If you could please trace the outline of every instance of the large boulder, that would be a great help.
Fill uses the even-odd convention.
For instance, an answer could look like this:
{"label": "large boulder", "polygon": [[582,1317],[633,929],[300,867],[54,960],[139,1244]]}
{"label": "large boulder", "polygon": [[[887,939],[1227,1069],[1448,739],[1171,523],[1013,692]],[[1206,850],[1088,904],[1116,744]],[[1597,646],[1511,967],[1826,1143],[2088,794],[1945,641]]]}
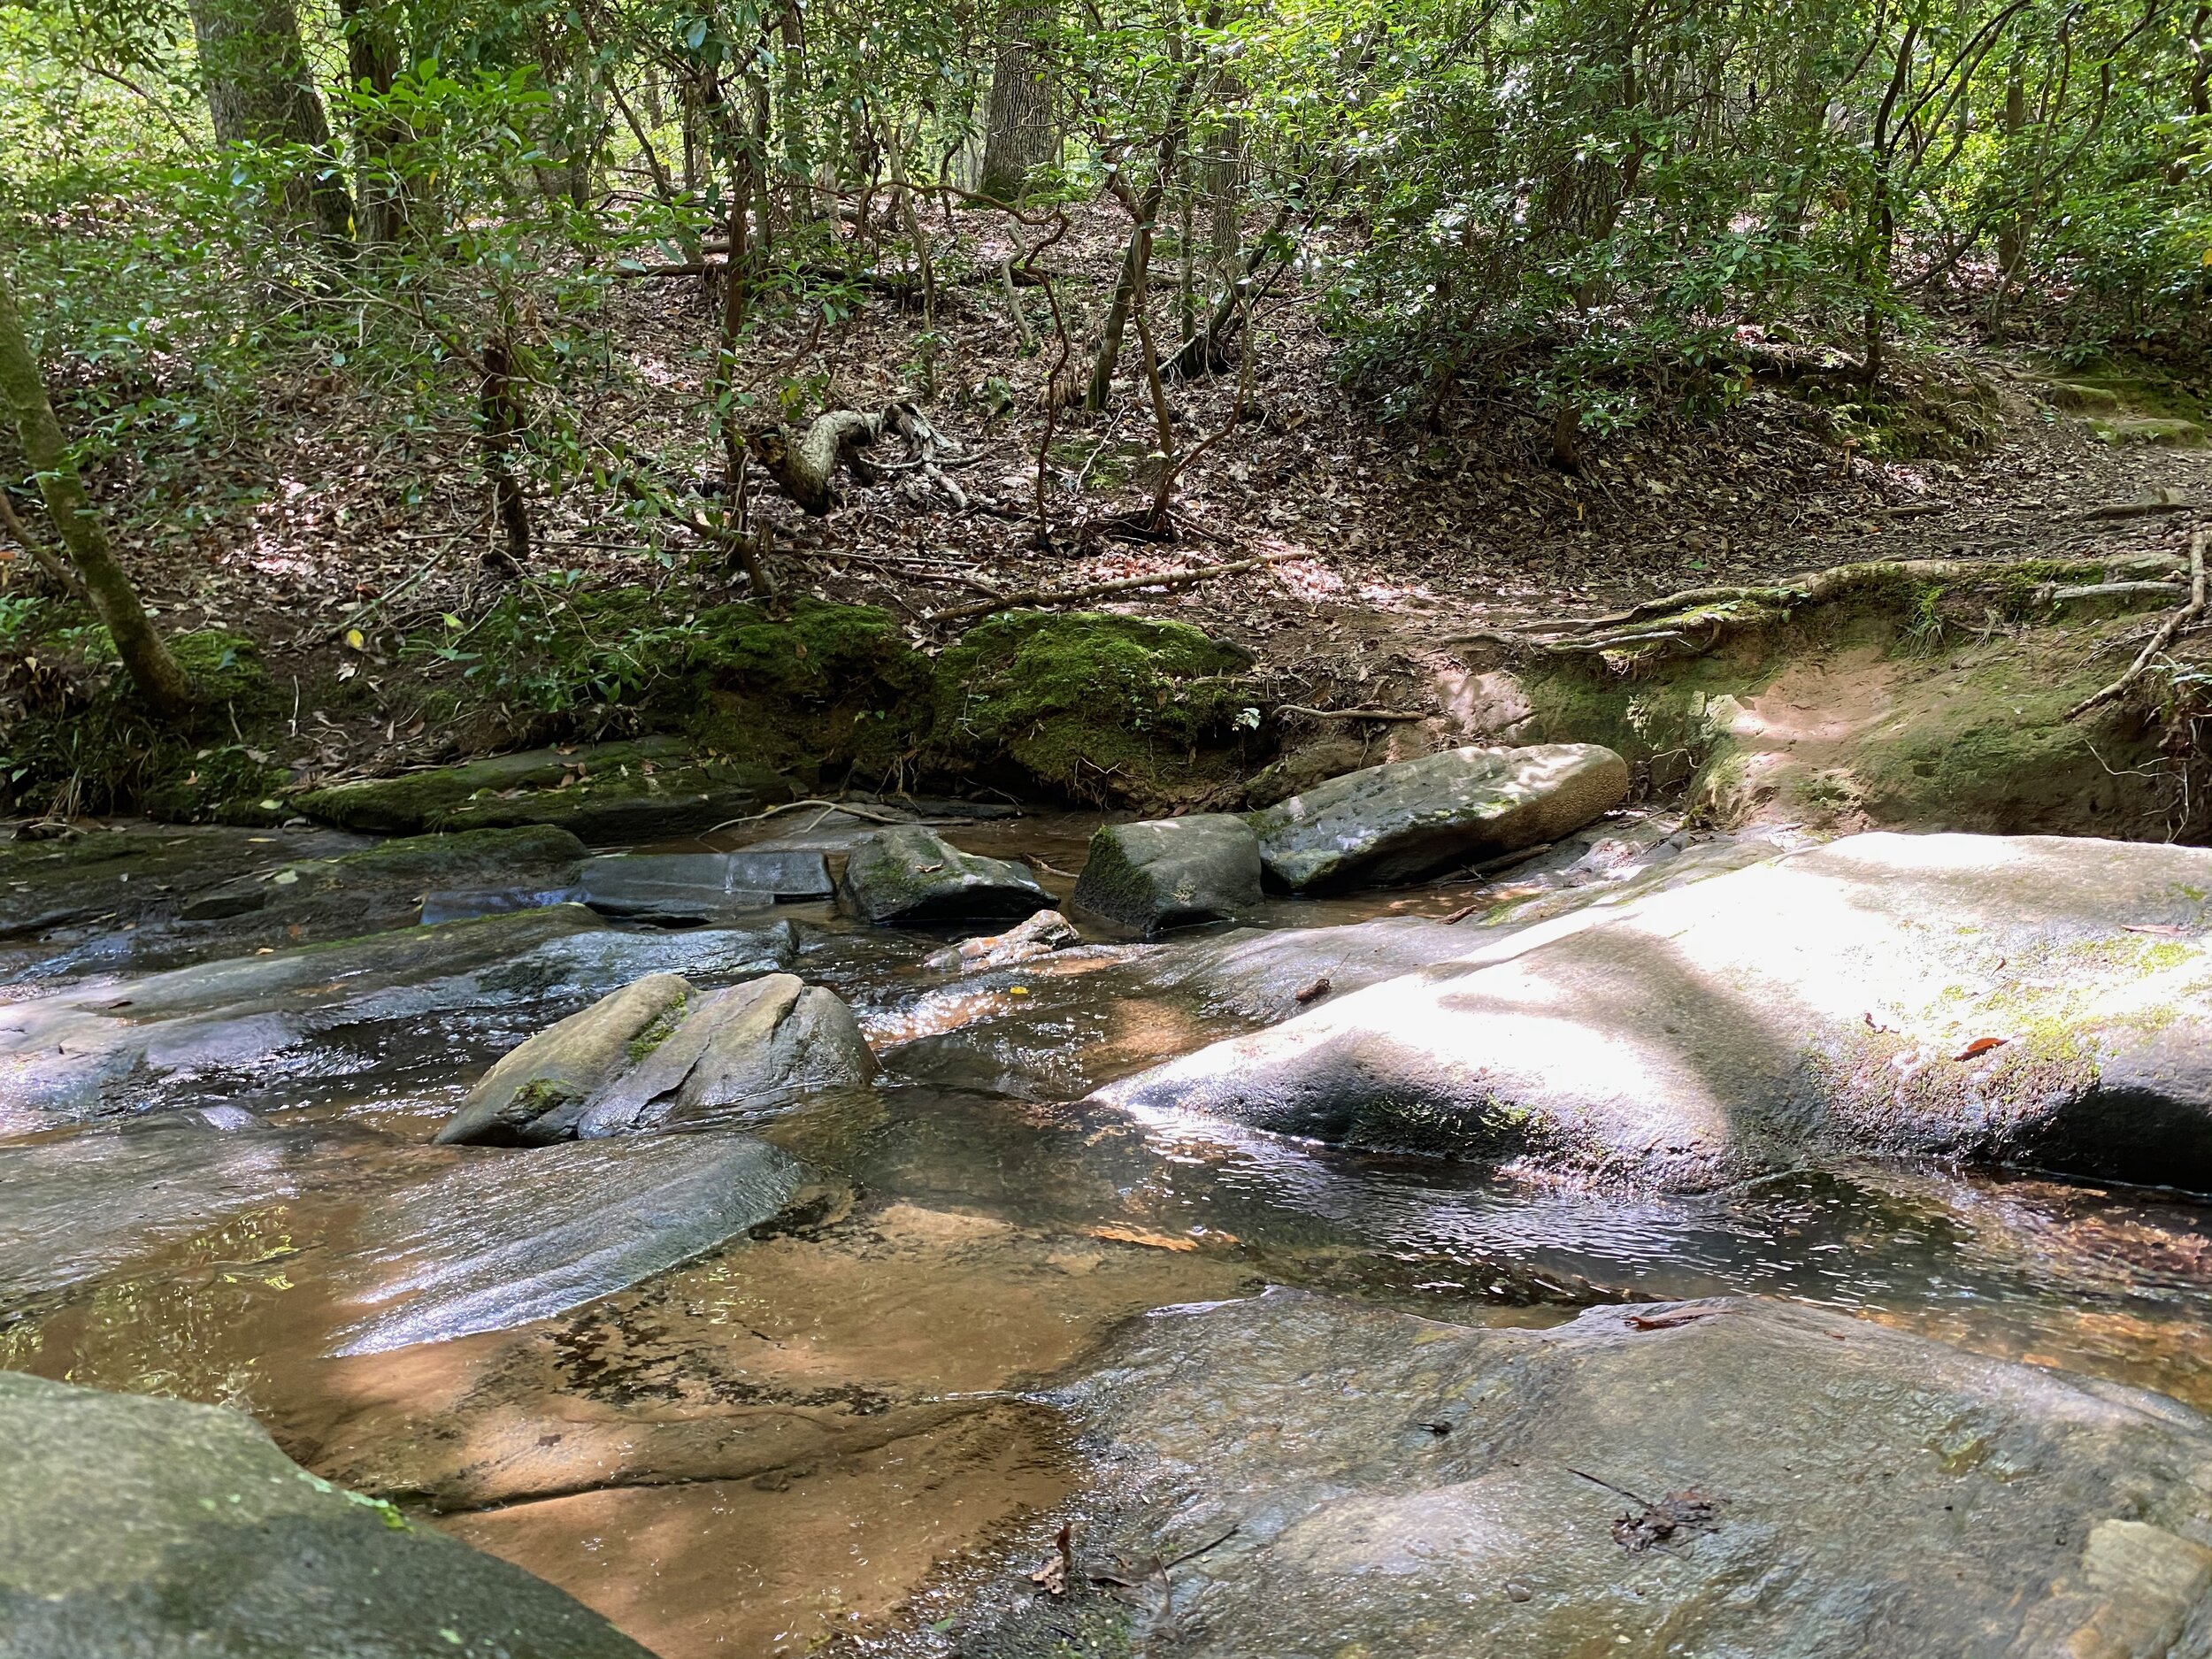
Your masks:
{"label": "large boulder", "polygon": [[704,997],[640,1063],[576,1109],[552,1118],[588,1140],[674,1125],[696,1125],[774,1110],[810,1091],[864,1085],[876,1074],[875,1060],[849,1008],[833,993],[779,972]]}
{"label": "large boulder", "polygon": [[1766,862],[1617,907],[1594,908],[1525,929],[1456,959],[1330,1002],[1274,1029],[1225,1041],[1108,1087],[1104,1098],[1141,1111],[1210,1113],[1290,1133],[1374,1146],[1429,1149],[1678,1189],[1703,1190],[1820,1155],[1942,1155],[2205,1189],[2212,1183],[2212,850],[2073,839],[1877,833]]}
{"label": "large boulder", "polygon": [[1097,1631],[1085,1652],[1136,1654],[1166,1635],[1188,1659],[1460,1659],[1471,1655],[1697,1655],[1823,1659],[1839,1655],[2135,1657],[2202,1653],[2212,1618],[2212,1424],[2162,1395],[1976,1355],[1803,1305],[1744,1300],[1598,1308],[1556,1329],[1464,1328],[1285,1291],[1168,1313],[1143,1321],[1066,1403],[1107,1452],[1107,1512],[1082,1532],[1065,1601],[1033,1602],[1007,1626],[963,1633],[962,1652],[991,1656],[1045,1651],[1053,1628]]}
{"label": "large boulder", "polygon": [[1202,814],[1174,818],[1102,826],[1094,834],[1071,902],[1077,907],[1148,935],[1174,926],[1225,919],[1261,900],[1260,845],[1251,827],[1241,818],[1227,814]]}
{"label": "large boulder", "polygon": [[1459,749],[1350,772],[1249,816],[1268,878],[1294,894],[1412,881],[1557,839],[1618,805],[1631,788],[1627,766],[1617,753],[1593,744],[1555,744],[1514,749]]}
{"label": "large boulder", "polygon": [[0,1485],[0,1647],[13,1659],[76,1659],[127,1655],[157,1659],[396,1659],[396,1655],[500,1655],[511,1659],[650,1659],[644,1649],[564,1593],[524,1571],[311,1475],[284,1456],[260,1428],[241,1412],[163,1399],[111,1394],[0,1371],[0,1437],[8,1447],[9,1479]]}
{"label": "large boulder", "polygon": [[912,925],[978,918],[1020,918],[1053,905],[1055,901],[1025,865],[958,851],[926,827],[901,825],[875,832],[855,843],[839,886],[839,900],[854,917],[865,923]]}
{"label": "large boulder", "polygon": [[653,1041],[657,1027],[671,1026],[680,1018],[692,988],[680,974],[655,973],[641,979],[534,1035],[501,1058],[470,1091],[434,1138],[436,1142],[511,1145],[536,1143],[535,1125],[556,1108],[595,1095],[631,1064],[635,1044]]}

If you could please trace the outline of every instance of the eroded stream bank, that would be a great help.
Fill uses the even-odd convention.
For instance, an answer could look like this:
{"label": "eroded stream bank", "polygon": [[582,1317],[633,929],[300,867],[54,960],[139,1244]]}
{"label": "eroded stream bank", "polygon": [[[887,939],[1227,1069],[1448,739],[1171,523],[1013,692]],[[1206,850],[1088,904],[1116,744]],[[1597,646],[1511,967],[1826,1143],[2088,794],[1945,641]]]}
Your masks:
{"label": "eroded stream bank", "polygon": [[[964,928],[862,929],[813,899],[682,928],[614,924],[579,908],[515,909],[303,950],[284,930],[335,940],[315,915],[283,922],[271,942],[234,918],[122,932],[91,911],[20,955],[4,1024],[56,1021],[53,1044],[12,1052],[10,1140],[0,1145],[0,1364],[69,1381],[243,1406],[307,1468],[424,1518],[564,1586],[661,1655],[804,1653],[836,1639],[910,1651],[1035,1653],[1179,1632],[1174,1582],[1048,1594],[1031,1581],[1062,1519],[1142,1516],[1157,1497],[1113,1446],[1142,1441],[1146,1379],[1174,1363],[1177,1325],[1133,1317],[1284,1286],[1460,1325],[1552,1330],[1587,1307],[1748,1294],[1836,1310],[1984,1356],[2022,1359],[2212,1406],[2207,1215],[2186,1197],[2089,1183],[1831,1157],[1697,1194],[1632,1195],[1455,1162],[1325,1147],[1194,1118],[1127,1113],[1085,1098],[1097,1087],[1561,918],[1775,853],[1628,811],[1489,882],[1263,903],[1248,921],[1148,944],[1104,939],[980,972],[923,964]],[[874,1086],[814,1094],[740,1125],[524,1149],[428,1144],[476,1075],[523,1037],[649,972],[675,972],[703,989],[790,972],[850,1002],[885,1071]],[[1193,1340],[1227,1368],[1204,1409],[1243,1412],[1284,1353],[1341,1366],[1346,1340],[1293,1317],[1284,1334]],[[940,826],[963,851],[1025,857],[1064,899],[1094,821],[1005,818]],[[1280,1482],[1320,1479],[1295,1437],[1237,1463],[1250,1520]],[[751,846],[841,850],[873,824],[809,813],[754,832]],[[241,833],[221,854],[244,870],[334,851]],[[1903,1386],[1916,1353],[1875,1348],[1866,1376]],[[1991,1455],[1955,1424],[1942,1455],[1971,1471]],[[1666,1652],[1667,1632],[1632,1624],[1624,1652]],[[517,889],[495,856],[472,877],[484,895]]]}

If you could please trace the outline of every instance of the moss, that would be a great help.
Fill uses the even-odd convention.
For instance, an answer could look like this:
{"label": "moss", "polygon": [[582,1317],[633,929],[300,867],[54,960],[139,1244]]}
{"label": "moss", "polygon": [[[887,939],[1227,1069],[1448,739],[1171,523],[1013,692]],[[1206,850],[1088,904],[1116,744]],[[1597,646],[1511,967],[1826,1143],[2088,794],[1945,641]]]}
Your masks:
{"label": "moss", "polygon": [[196,688],[210,706],[219,706],[242,721],[273,711],[279,695],[262,663],[257,646],[246,636],[217,629],[177,634],[170,641],[171,651],[192,680]]}
{"label": "moss", "polygon": [[789,772],[810,789],[826,778],[836,784],[855,769],[872,780],[891,776],[920,745],[926,730],[932,675],[929,661],[908,644],[897,622],[883,610],[798,598],[775,614],[752,603],[725,606],[700,614],[688,631],[678,676],[652,698],[652,707],[680,719],[695,742],[710,751]]}
{"label": "moss", "polygon": [[1239,771],[1260,697],[1245,673],[1249,656],[1185,624],[1097,613],[1013,612],[981,622],[943,654],[937,664],[932,746],[953,765],[985,777],[1010,773],[1071,798],[1094,802],[1152,803],[1201,794]]}
{"label": "moss", "polygon": [[670,1037],[682,1022],[687,1011],[687,997],[680,995],[662,1011],[649,1026],[628,1042],[626,1052],[631,1066],[640,1064]]}

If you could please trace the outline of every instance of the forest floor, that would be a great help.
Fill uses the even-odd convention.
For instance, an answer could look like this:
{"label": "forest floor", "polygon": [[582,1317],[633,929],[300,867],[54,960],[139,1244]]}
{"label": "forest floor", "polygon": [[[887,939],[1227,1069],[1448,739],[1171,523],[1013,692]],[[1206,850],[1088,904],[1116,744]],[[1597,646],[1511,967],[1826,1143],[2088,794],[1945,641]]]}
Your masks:
{"label": "forest floor", "polygon": [[[1298,703],[1427,709],[1453,663],[1445,638],[1533,617],[1572,615],[1673,591],[1873,558],[2121,555],[2179,547],[2178,514],[2098,518],[2096,508],[2155,497],[2212,501],[2212,450],[2101,437],[2055,367],[2027,350],[1924,338],[1900,355],[1911,391],[1901,405],[1937,453],[1899,458],[1870,426],[1898,413],[1839,404],[1850,394],[1759,386],[1707,418],[1664,417],[1586,444],[1580,478],[1548,465],[1549,424],[1532,409],[1470,392],[1431,422],[1393,422],[1340,383],[1312,302],[1291,284],[1259,311],[1240,409],[1235,372],[1171,388],[1179,450],[1208,445],[1179,480],[1175,544],[1129,539],[1115,525],[1146,504],[1157,442],[1133,331],[1113,407],[1102,417],[1061,411],[1049,452],[1050,548],[1039,547],[1033,512],[1046,380],[1060,354],[1044,290],[1019,293],[1038,349],[1024,351],[996,267],[1012,247],[998,216],[959,215],[956,257],[941,255],[933,330],[911,296],[879,296],[835,329],[797,317],[766,330],[751,370],[762,407],[795,382],[828,405],[871,409],[919,394],[929,420],[956,453],[964,511],[910,472],[855,484],[826,518],[807,518],[770,490],[773,574],[787,591],[882,606],[908,619],[918,644],[952,636],[930,613],[1002,595],[1264,557],[1264,566],[1181,588],[1113,595],[1114,609],[1180,618],[1248,647]],[[295,716],[303,777],[351,776],[447,757],[456,727],[410,718],[426,681],[460,672],[403,648],[473,619],[512,584],[486,567],[491,518],[464,425],[401,432],[386,394],[337,370],[273,388],[256,417],[201,467],[192,522],[119,470],[100,480],[124,527],[119,539],[167,628],[226,627],[256,639],[278,687],[357,680],[350,695]],[[696,279],[621,283],[594,326],[612,347],[583,436],[656,458],[669,484],[720,488],[695,400],[715,319]],[[673,614],[744,595],[713,554],[669,526],[644,530],[582,481],[536,503],[535,584],[545,595],[645,582],[664,591]],[[1103,208],[1046,257],[1078,373],[1112,287],[1124,226]],[[1163,259],[1153,279],[1171,311],[1178,271]]]}

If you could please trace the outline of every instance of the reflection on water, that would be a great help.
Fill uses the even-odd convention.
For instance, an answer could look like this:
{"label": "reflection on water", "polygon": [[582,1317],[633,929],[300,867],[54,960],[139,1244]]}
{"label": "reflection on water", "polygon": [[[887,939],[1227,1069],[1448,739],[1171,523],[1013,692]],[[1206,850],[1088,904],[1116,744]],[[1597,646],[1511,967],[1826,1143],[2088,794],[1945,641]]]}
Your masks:
{"label": "reflection on water", "polygon": [[[89,1383],[244,1404],[311,1468],[442,1515],[454,1531],[565,1584],[667,1655],[800,1653],[887,1624],[939,1563],[990,1548],[1061,1500],[1079,1476],[1053,1418],[1019,1396],[1072,1367],[1134,1313],[1286,1282],[1468,1321],[1540,1321],[1590,1301],[1754,1293],[1814,1301],[1981,1349],[2134,1382],[2212,1408],[2212,1214],[2182,1199],[2057,1182],[1860,1165],[1801,1171],[1701,1198],[1623,1198],[1497,1179],[1472,1166],[1346,1153],[1200,1122],[1141,1122],[1079,1102],[1096,1083],[1287,1011],[1322,951],[1340,987],[1480,937],[1408,920],[1296,950],[1210,935],[1166,947],[1113,943],[969,977],[920,967],[942,938],[849,927],[821,905],[785,906],[799,972],[850,999],[890,1069],[881,1089],[816,1100],[744,1137],[680,1136],[539,1152],[430,1148],[427,1130],[503,1042],[518,1037],[509,1005],[448,1010],[440,997],[362,1006],[323,1062],[211,1079],[204,1103],[246,1101],[269,1117],[88,1126],[0,1142],[0,1364]],[[1448,914],[1461,892],[1337,901],[1327,920]],[[621,960],[694,957],[717,979],[703,933],[680,946],[628,934]],[[572,974],[513,1007],[567,1012],[586,984]],[[980,852],[1037,848],[1012,825],[954,837]],[[1044,839],[1050,862],[1072,868],[1081,838],[1065,826]],[[1279,919],[1311,926],[1316,906],[1283,906]]]}

